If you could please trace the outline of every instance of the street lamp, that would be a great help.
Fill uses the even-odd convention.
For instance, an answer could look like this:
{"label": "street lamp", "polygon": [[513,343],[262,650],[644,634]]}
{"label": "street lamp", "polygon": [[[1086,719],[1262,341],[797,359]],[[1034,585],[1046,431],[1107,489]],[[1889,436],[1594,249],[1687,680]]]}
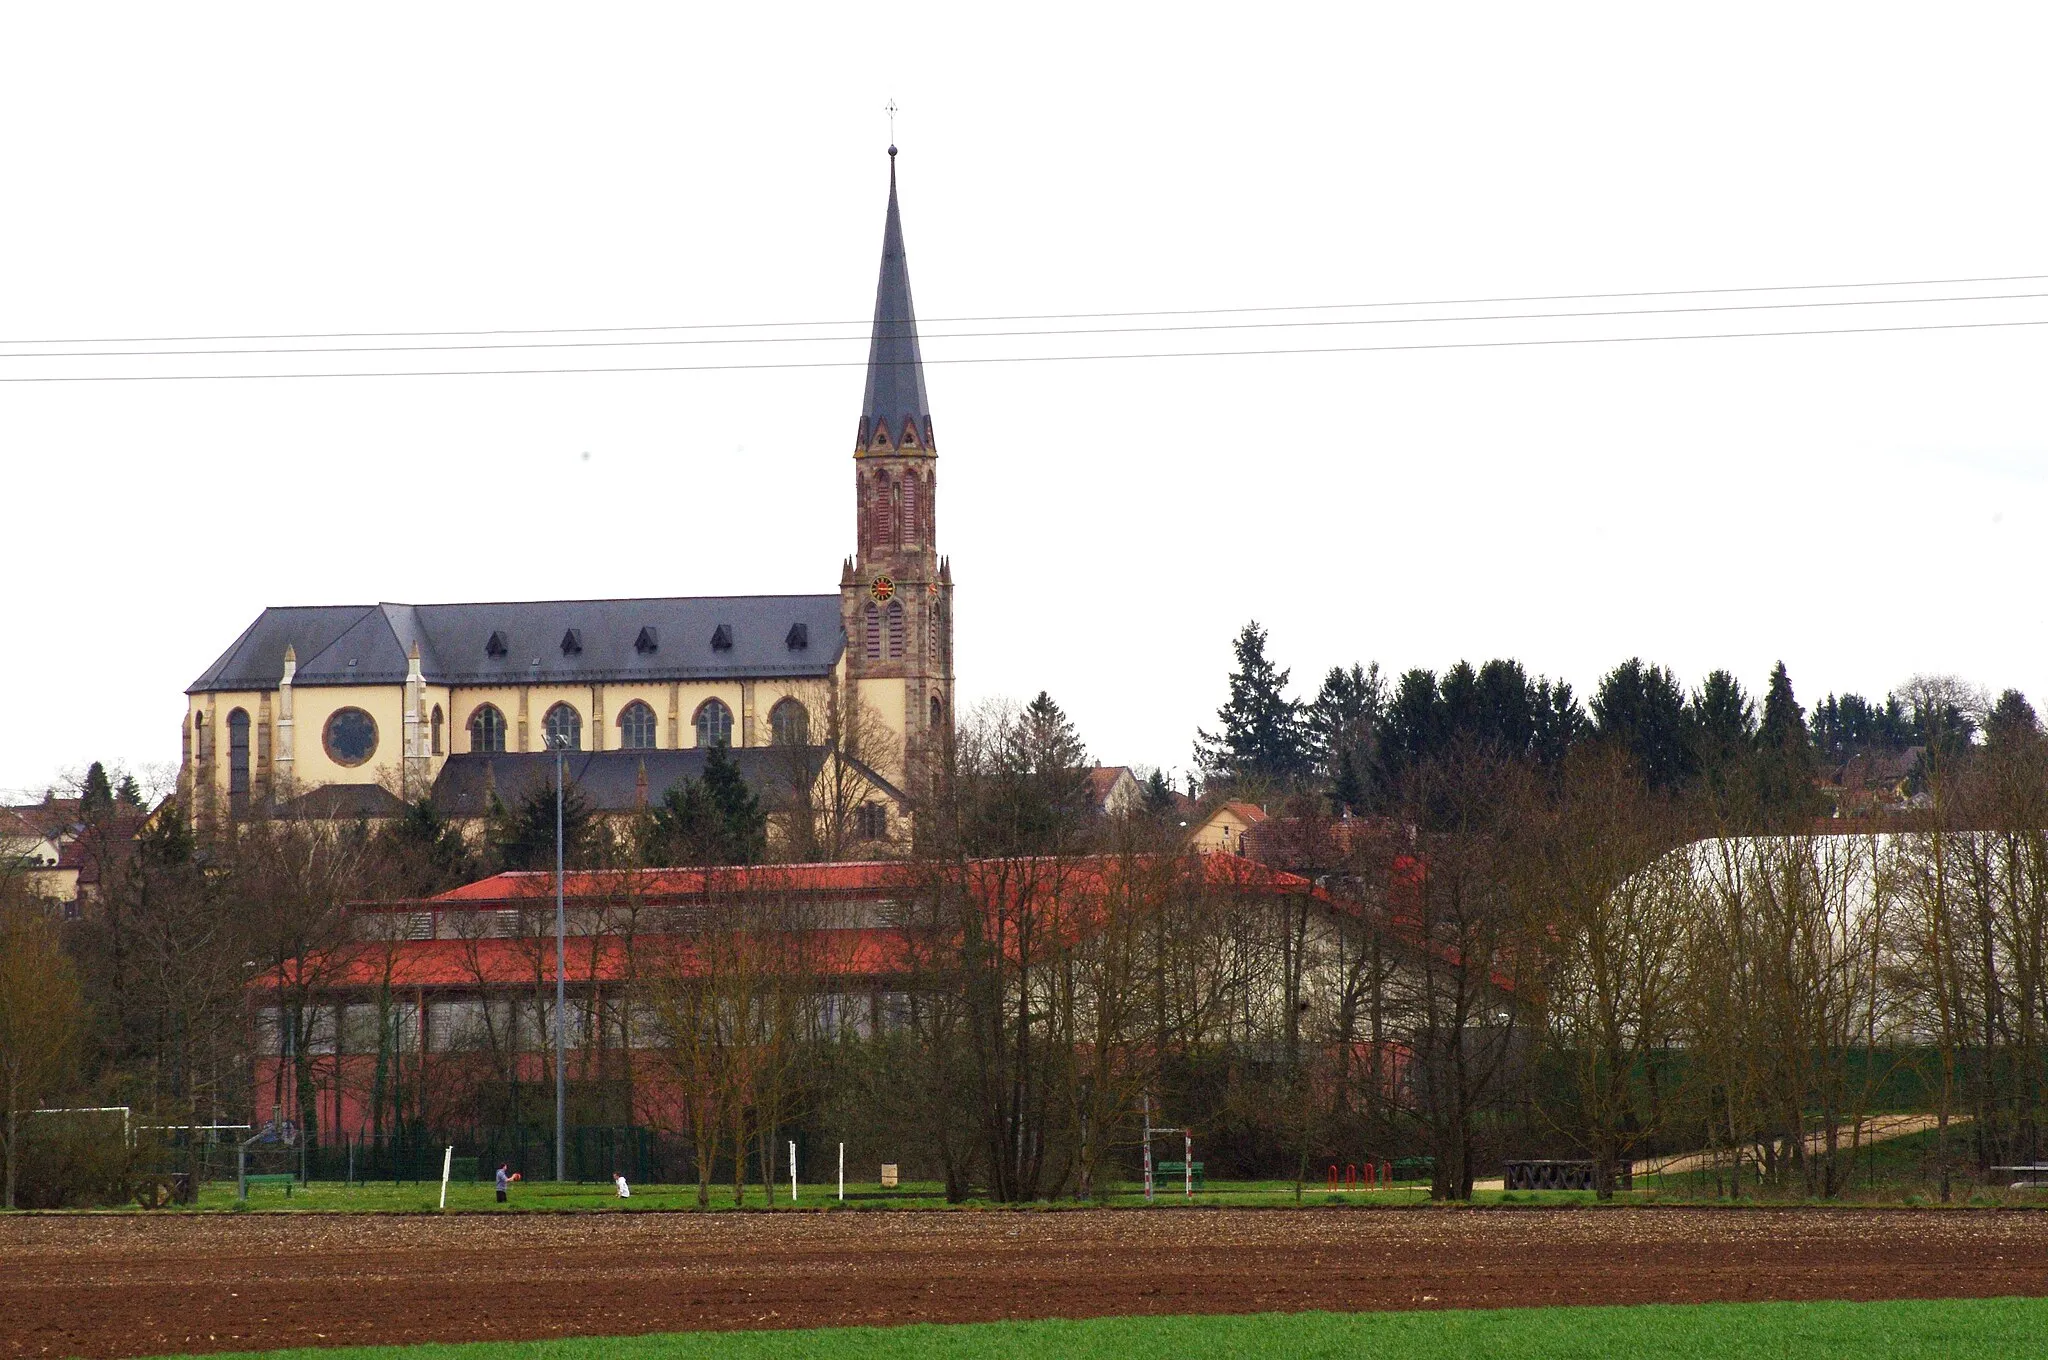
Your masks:
{"label": "street lamp", "polygon": [[568,746],[567,733],[550,733],[545,742],[555,754],[555,850],[555,936],[556,948],[555,1007],[553,1031],[555,1066],[555,1182],[566,1182],[565,1067],[565,975],[566,969],[564,885],[563,793],[565,752]]}

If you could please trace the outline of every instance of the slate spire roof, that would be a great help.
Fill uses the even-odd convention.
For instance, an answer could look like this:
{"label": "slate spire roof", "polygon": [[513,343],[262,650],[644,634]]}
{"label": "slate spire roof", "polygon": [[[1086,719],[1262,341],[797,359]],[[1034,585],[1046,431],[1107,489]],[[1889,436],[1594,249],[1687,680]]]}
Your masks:
{"label": "slate spire roof", "polygon": [[924,449],[932,448],[931,419],[926,393],[900,216],[896,178],[896,146],[890,146],[890,186],[882,254],[862,413],[861,448],[874,445],[879,424],[885,427],[890,445],[902,442],[906,424]]}

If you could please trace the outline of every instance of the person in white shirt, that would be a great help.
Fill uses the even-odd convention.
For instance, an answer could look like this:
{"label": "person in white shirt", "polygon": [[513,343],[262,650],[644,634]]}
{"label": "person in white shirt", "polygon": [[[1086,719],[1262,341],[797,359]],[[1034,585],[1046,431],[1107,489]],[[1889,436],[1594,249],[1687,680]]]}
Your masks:
{"label": "person in white shirt", "polygon": [[617,1196],[622,1199],[630,1198],[630,1190],[625,1177],[620,1173],[615,1175],[614,1179],[617,1191]]}

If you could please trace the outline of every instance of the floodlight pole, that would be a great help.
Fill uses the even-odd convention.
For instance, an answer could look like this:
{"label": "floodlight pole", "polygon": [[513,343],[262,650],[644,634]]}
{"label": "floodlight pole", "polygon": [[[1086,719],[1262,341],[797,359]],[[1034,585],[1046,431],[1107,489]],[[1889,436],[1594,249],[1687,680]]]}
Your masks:
{"label": "floodlight pole", "polygon": [[564,742],[551,741],[556,753],[556,808],[555,925],[556,959],[554,1036],[555,1063],[555,1182],[566,1181],[565,1112],[565,977],[566,967],[564,885],[563,784]]}

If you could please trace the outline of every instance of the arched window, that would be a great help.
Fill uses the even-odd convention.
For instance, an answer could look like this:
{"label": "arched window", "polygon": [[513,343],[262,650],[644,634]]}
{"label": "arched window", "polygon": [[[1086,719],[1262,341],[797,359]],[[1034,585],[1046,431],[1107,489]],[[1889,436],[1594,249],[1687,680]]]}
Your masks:
{"label": "arched window", "polygon": [[935,668],[941,664],[941,646],[940,613],[939,606],[934,602],[928,604],[925,612],[927,627],[927,663]]}
{"label": "arched window", "polygon": [[891,511],[891,486],[886,472],[878,472],[875,487],[875,533],[877,546],[885,547],[894,541]]}
{"label": "arched window", "polygon": [[543,730],[547,750],[581,750],[581,717],[577,710],[566,702],[559,702],[549,708],[543,719]]}
{"label": "arched window", "polygon": [[919,478],[913,474],[905,477],[903,484],[903,518],[907,527],[905,535],[906,539],[914,539],[922,527],[922,521],[919,508]]}
{"label": "arched window", "polygon": [[732,726],[732,712],[722,701],[714,698],[706,701],[697,711],[694,720],[696,743],[700,748],[716,745],[730,745]]}
{"label": "arched window", "polygon": [[236,708],[228,715],[227,724],[229,736],[229,792],[231,796],[247,796],[250,786],[250,717],[244,709]]}
{"label": "arched window", "polygon": [[903,657],[905,641],[904,612],[901,600],[891,600],[887,606],[886,613],[887,654],[890,659],[899,659]]}
{"label": "arched window", "polygon": [[208,731],[205,726],[205,714],[196,711],[193,715],[193,733],[195,758],[203,761],[211,758]]}
{"label": "arched window", "polygon": [[856,494],[858,521],[858,545],[863,555],[871,548],[873,541],[873,530],[872,526],[873,508],[864,474],[856,472]]}
{"label": "arched window", "polygon": [[785,697],[771,708],[769,716],[772,744],[780,746],[804,746],[809,744],[808,711],[797,699]]}
{"label": "arched window", "polygon": [[437,703],[431,710],[431,754],[437,757],[442,755],[444,750],[443,744],[444,718],[442,709]]}
{"label": "arched window", "polygon": [[651,707],[643,701],[635,700],[627,705],[620,713],[617,722],[621,730],[621,749],[653,749],[656,745],[656,717]]}
{"label": "arched window", "polygon": [[891,532],[886,541],[890,547],[901,547],[904,537],[904,507],[902,485],[891,487],[888,517],[891,527]]}
{"label": "arched window", "polygon": [[924,520],[923,531],[927,542],[935,542],[935,516],[936,480],[935,473],[925,488],[924,503]]}
{"label": "arched window", "polygon": [[506,749],[506,721],[501,711],[491,704],[483,704],[473,711],[468,723],[471,753],[503,753]]}
{"label": "arched window", "polygon": [[879,660],[882,654],[881,646],[880,613],[878,606],[870,602],[864,609],[864,655],[867,660]]}
{"label": "arched window", "polygon": [[941,698],[937,695],[932,695],[929,704],[931,729],[935,732],[942,731],[944,723],[944,711]]}

